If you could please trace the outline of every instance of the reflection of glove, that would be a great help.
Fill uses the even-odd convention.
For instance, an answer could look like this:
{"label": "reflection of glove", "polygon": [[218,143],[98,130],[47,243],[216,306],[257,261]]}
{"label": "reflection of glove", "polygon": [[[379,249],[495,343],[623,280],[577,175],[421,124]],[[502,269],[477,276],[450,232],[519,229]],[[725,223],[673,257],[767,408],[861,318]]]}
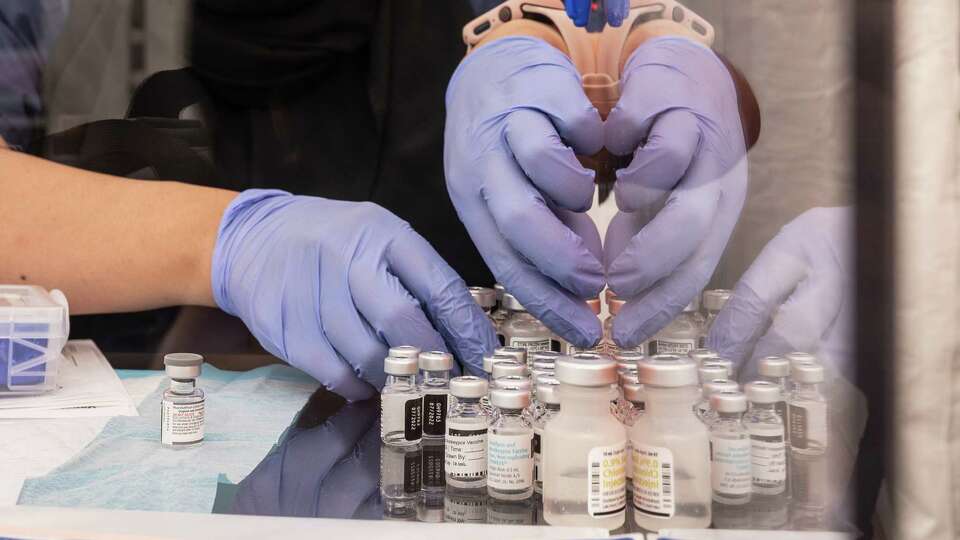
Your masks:
{"label": "reflection of glove", "polygon": [[[818,208],[807,211],[785,226],[763,250],[738,283],[733,294],[713,324],[707,345],[739,365],[748,360],[795,351],[815,352],[822,362],[853,381],[851,324],[854,312],[852,243],[853,215],[851,207],[838,208]],[[747,381],[756,371],[755,363],[750,361],[740,378]]]}
{"label": "reflection of glove", "polygon": [[[588,24],[590,13],[595,0],[564,0],[567,15],[571,18],[576,26],[583,27]],[[629,0],[605,0],[604,6],[606,22],[615,27],[619,27],[629,12]]]}
{"label": "reflection of glove", "polygon": [[240,316],[266,349],[317,378],[324,386],[350,400],[368,398],[385,382],[381,364],[389,346],[407,344],[430,350],[446,350],[444,342],[449,343],[460,360],[479,367],[483,354],[495,348],[496,340],[492,326],[470,295],[463,281],[409,225],[375,204],[336,201],[292,195],[280,191],[250,190],[239,195],[228,207],[222,220],[213,258],[213,290],[218,305],[226,312]]}
{"label": "reflection of glove", "polygon": [[606,121],[606,147],[616,155],[635,154],[629,166],[618,171],[615,189],[618,212],[608,228],[603,252],[609,286],[621,297],[630,299],[614,320],[614,341],[625,347],[635,347],[669,323],[701,291],[712,274],[737,221],[744,200],[747,183],[744,136],[742,132],[735,86],[726,66],[711,50],[687,38],[667,37],[648,40],[633,53],[624,68],[621,97]]}
{"label": "reflection of glove", "polygon": [[580,298],[595,297],[603,285],[599,235],[591,219],[583,213],[592,203],[594,172],[582,168],[569,144],[580,154],[592,155],[601,149],[603,124],[598,113],[585,96],[578,73],[568,56],[541,40],[528,37],[505,37],[475,49],[459,66],[451,81],[446,95],[445,166],[448,188],[459,216],[495,277],[535,316],[571,343],[581,347],[592,346],[601,336],[597,317]]}
{"label": "reflection of glove", "polygon": [[358,517],[379,517],[383,513],[376,508],[379,504],[378,476],[379,444],[378,402],[374,400],[346,405],[331,418],[318,426],[309,428],[291,427],[278,445],[239,485],[231,513],[279,516],[345,518]]}

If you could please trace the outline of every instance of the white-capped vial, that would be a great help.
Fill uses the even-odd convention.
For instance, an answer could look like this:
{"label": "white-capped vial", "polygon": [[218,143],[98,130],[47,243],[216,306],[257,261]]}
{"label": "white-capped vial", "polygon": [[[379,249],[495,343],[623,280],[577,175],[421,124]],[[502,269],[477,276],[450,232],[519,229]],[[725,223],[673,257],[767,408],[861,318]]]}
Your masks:
{"label": "white-capped vial", "polygon": [[543,483],[542,451],[543,441],[543,431],[548,422],[560,411],[559,384],[555,377],[545,375],[537,378],[537,392],[542,406],[536,413],[533,420],[533,429],[534,433],[533,444],[535,492],[542,493]]}
{"label": "white-capped vial", "polygon": [[419,354],[420,388],[423,395],[423,437],[437,439],[445,437],[445,422],[448,405],[450,371],[453,367],[454,360],[452,354],[442,351],[426,351]]}
{"label": "white-capped vial", "polygon": [[713,393],[710,398],[711,406],[716,414],[716,419],[710,426],[710,445],[712,497],[715,502],[726,505],[742,505],[750,502],[752,491],[751,458],[751,442],[749,434],[742,421],[742,416],[747,407],[746,397],[741,391]]}
{"label": "white-capped vial", "polygon": [[675,319],[662,329],[648,342],[647,351],[650,355],[671,355],[686,356],[691,351],[698,347],[703,320],[703,316],[699,312],[699,305],[698,298],[694,298]]}
{"label": "white-capped vial", "polygon": [[201,374],[203,359],[201,355],[189,353],[172,353],[164,356],[165,371],[170,380],[170,387],[163,393],[161,405],[161,445],[177,448],[185,448],[199,445],[203,442],[205,426],[205,396],[203,390],[197,387],[196,382]]}
{"label": "white-capped vial", "polygon": [[529,363],[526,349],[520,347],[506,346],[495,348],[494,353],[496,355],[509,356],[516,362],[526,365]]}
{"label": "white-capped vial", "polygon": [[721,379],[728,379],[728,374],[727,370],[724,366],[717,364],[709,364],[703,365],[698,369],[698,376],[701,386],[709,381]]}
{"label": "white-capped vial", "polygon": [[708,381],[701,385],[701,398],[694,409],[696,414],[704,423],[708,425],[716,419],[716,415],[710,404],[710,397],[714,394],[722,392],[733,392],[739,390],[739,385],[734,381],[722,378]]}
{"label": "white-capped vial", "polygon": [[731,296],[733,291],[725,289],[708,290],[703,292],[703,306],[706,316],[702,327],[700,339],[700,347],[705,347],[707,338],[710,330],[717,316]]}
{"label": "white-capped vial", "polygon": [[781,389],[777,384],[767,381],[753,381],[744,387],[750,410],[743,416],[743,422],[750,436],[752,464],[752,491],[755,496],[777,496],[786,494],[787,478],[787,466],[785,432],[785,426],[783,420],[776,411],[776,404],[782,401]]}
{"label": "white-capped vial", "polygon": [[695,414],[693,408],[699,397],[696,362],[684,356],[653,356],[639,363],[639,382],[644,385],[644,413],[638,416],[629,431],[633,447],[633,493],[634,517],[636,524],[645,529],[655,531],[664,528],[705,528],[711,523],[711,485],[708,429]]}
{"label": "white-capped vial", "polygon": [[[512,354],[506,354],[494,352],[495,354],[483,356],[482,363],[482,367],[488,381],[492,386],[493,378],[493,365],[498,362],[516,362],[516,355]],[[488,414],[492,414],[493,409],[489,402],[489,395],[485,395],[481,400],[481,405]],[[496,350],[500,350],[504,348],[499,348]],[[525,356],[525,351],[523,353]]]}
{"label": "white-capped vial", "polygon": [[421,476],[422,454],[419,446],[404,447],[387,445],[381,445],[380,452],[380,477],[381,495],[384,507],[384,516],[390,519],[409,519],[417,514],[417,509],[421,488]]}
{"label": "white-capped vial", "polygon": [[418,359],[421,349],[417,347],[408,345],[404,345],[400,346],[395,346],[390,348],[387,356],[395,358],[409,358]]}
{"label": "white-capped vial", "polygon": [[694,360],[698,365],[702,365],[704,361],[719,358],[719,354],[709,349],[705,348],[698,348],[692,350],[688,353],[688,357]]}
{"label": "white-capped vial", "polygon": [[468,290],[474,300],[481,308],[488,317],[490,317],[493,309],[496,307],[497,302],[496,291],[493,289],[485,287],[469,287]]}
{"label": "white-capped vial", "polygon": [[491,403],[498,412],[491,424],[488,435],[487,465],[487,489],[490,497],[507,500],[520,500],[529,498],[533,493],[534,486],[533,437],[533,429],[530,420],[523,415],[523,411],[530,406],[530,391],[502,389],[495,389],[490,392]]}
{"label": "white-capped vial", "polygon": [[817,363],[793,363],[791,370],[791,378],[795,386],[788,400],[788,413],[789,441],[793,453],[810,454],[821,454],[825,452],[828,444],[828,402],[821,390],[821,385],[824,381],[824,368]]}
{"label": "white-capped vial", "polygon": [[725,378],[735,380],[733,361],[719,357],[704,360],[701,364],[701,367],[712,366],[722,366],[726,372]]}
{"label": "white-capped vial", "polygon": [[[600,353],[604,352],[604,342],[603,337],[591,347],[583,348],[578,347],[558,337],[557,339],[560,341],[561,354],[566,355],[573,355],[582,352],[587,352]],[[597,316],[600,321],[599,316],[602,310],[602,306],[600,298],[586,299],[587,307]]]}
{"label": "white-capped vial", "polygon": [[558,359],[555,374],[560,384],[561,409],[544,428],[542,453],[544,518],[550,525],[596,527],[610,530],[617,529],[624,524],[626,497],[625,481],[626,443],[624,428],[611,413],[609,405],[611,385],[617,382],[616,363],[610,358],[577,356]]}
{"label": "white-capped vial", "polygon": [[560,343],[549,328],[526,311],[520,302],[511,293],[503,293],[503,306],[511,313],[501,327],[506,346],[522,348],[529,352],[544,350],[553,350],[559,352],[560,348]]}
{"label": "white-capped vial", "polygon": [[[777,385],[780,389],[780,399],[775,406],[776,411],[786,427],[788,421],[787,410],[787,399],[791,391],[791,385],[789,377],[790,373],[790,361],[783,357],[777,356],[768,356],[758,360],[758,372],[761,380],[767,381]],[[789,442],[789,430],[785,434],[787,442]]]}
{"label": "white-capped vial", "polygon": [[487,412],[480,405],[480,398],[487,395],[488,387],[487,381],[481,378],[472,376],[454,377],[450,382],[450,393],[456,399],[448,411],[446,422],[445,453],[444,466],[447,486],[462,489],[482,488],[486,485],[487,467],[487,438],[490,419]]}
{"label": "white-capped vial", "polygon": [[531,367],[530,371],[532,377],[554,372],[556,360],[562,355],[553,351],[538,351],[530,354]]}
{"label": "white-capped vial", "polygon": [[418,444],[422,438],[423,408],[422,393],[416,383],[418,368],[418,357],[409,355],[405,357],[387,357],[384,361],[384,371],[387,379],[381,394],[381,441],[388,445],[403,446]]}
{"label": "white-capped vial", "polygon": [[494,381],[502,377],[509,376],[519,376],[526,377],[528,373],[526,365],[512,360],[507,361],[498,361],[493,364],[491,376]]}

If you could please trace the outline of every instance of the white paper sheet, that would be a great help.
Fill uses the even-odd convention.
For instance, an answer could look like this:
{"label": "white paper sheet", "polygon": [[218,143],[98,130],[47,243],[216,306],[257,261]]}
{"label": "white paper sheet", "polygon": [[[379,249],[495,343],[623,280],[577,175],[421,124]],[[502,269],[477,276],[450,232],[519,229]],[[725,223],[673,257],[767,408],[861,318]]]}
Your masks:
{"label": "white paper sheet", "polygon": [[24,396],[0,395],[0,419],[19,419],[132,416],[139,415],[135,406],[117,375],[97,346],[90,340],[68,341],[63,351],[58,380],[58,389],[44,394]]}

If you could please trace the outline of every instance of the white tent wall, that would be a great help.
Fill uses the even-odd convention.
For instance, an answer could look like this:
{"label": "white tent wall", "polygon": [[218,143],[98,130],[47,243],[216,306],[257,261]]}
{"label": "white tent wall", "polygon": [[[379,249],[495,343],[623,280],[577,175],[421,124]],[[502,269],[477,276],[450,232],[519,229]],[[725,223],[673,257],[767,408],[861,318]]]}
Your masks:
{"label": "white tent wall", "polygon": [[895,339],[894,386],[897,391],[892,420],[895,462],[895,482],[887,486],[891,511],[879,515],[887,539],[957,539],[960,535],[960,449],[958,411],[960,400],[960,368],[957,361],[960,306],[960,225],[960,169],[958,165],[958,134],[960,130],[960,4],[955,0],[902,0],[894,2],[895,34],[895,67],[894,76],[896,140],[895,171]]}

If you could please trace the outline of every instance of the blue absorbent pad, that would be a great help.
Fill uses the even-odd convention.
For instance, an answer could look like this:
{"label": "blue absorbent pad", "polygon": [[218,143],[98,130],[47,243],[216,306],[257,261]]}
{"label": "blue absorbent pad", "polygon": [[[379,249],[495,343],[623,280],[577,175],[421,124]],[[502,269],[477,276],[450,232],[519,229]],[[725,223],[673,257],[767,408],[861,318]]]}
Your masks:
{"label": "blue absorbent pad", "polygon": [[110,420],[99,435],[79,455],[44,477],[29,479],[25,482],[18,503],[26,505],[208,513],[212,510],[217,491],[218,477],[224,475],[234,482],[239,482],[261,461],[318,386],[316,381],[299,371],[286,365],[272,365],[245,372],[222,371],[206,364],[198,384],[206,393],[205,416],[205,439],[202,446],[177,450],[160,445],[160,406],[162,394],[168,387],[166,379],[138,406],[140,417],[117,417]]}

